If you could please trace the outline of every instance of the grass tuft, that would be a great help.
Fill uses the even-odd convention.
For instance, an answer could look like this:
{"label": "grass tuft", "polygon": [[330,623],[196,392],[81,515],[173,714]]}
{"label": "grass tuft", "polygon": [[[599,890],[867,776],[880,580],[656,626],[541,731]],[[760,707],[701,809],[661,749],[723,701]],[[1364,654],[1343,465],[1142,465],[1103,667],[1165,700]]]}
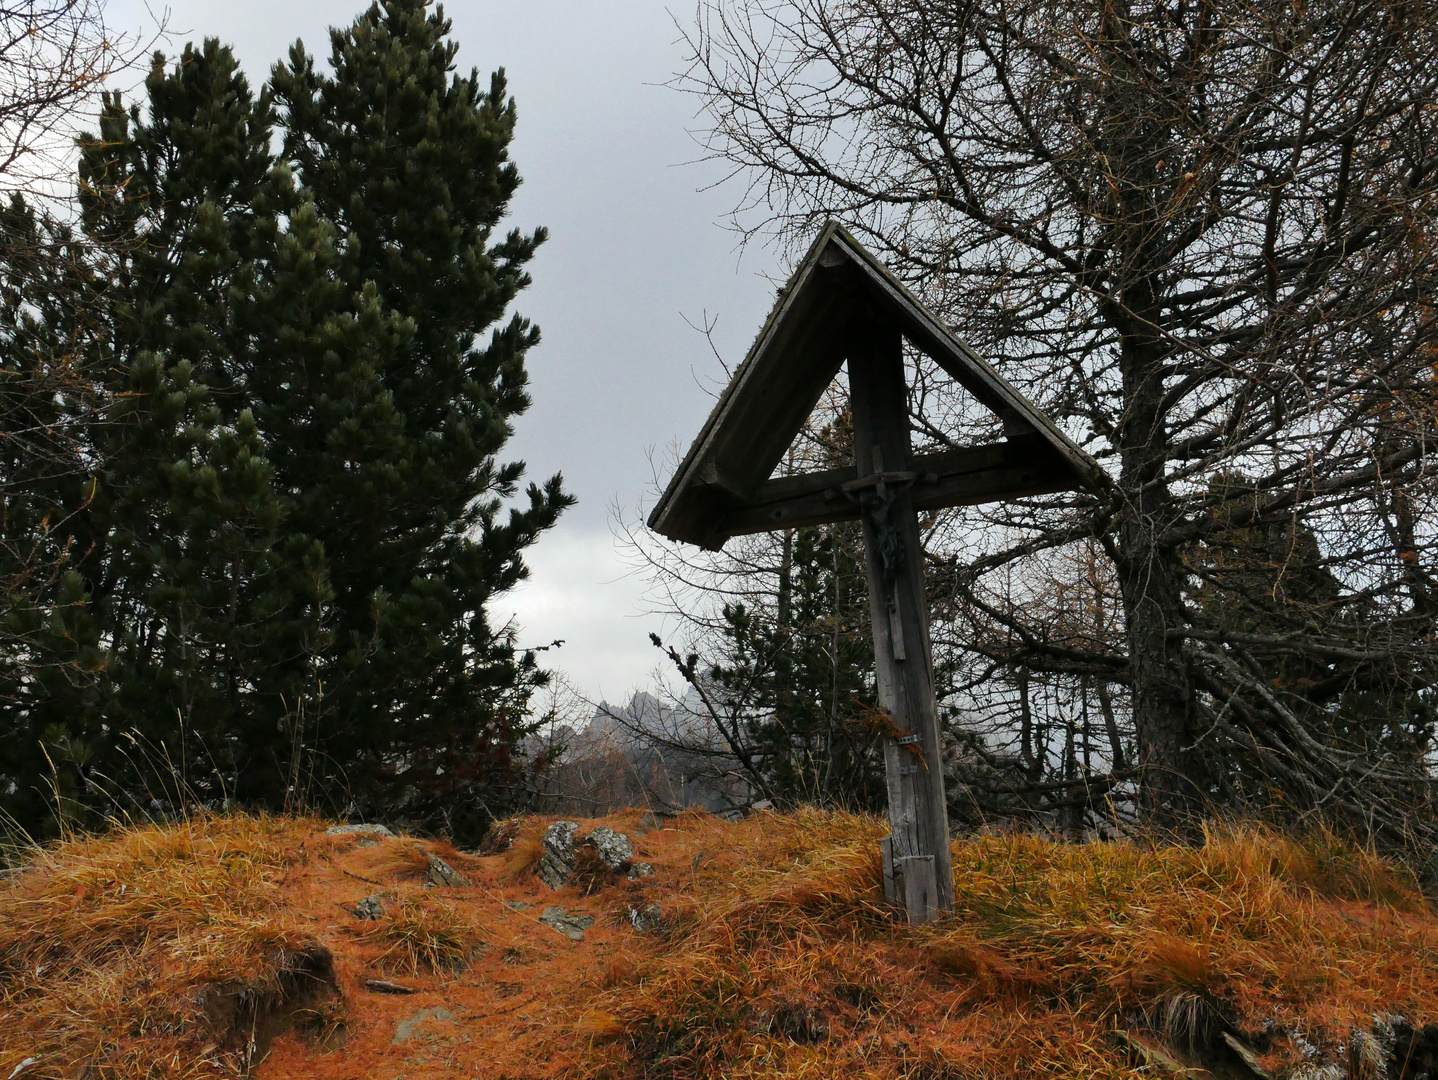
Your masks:
{"label": "grass tuft", "polygon": [[227,1042],[224,1026],[240,1009],[283,1002],[301,989],[295,980],[324,977],[296,958],[327,955],[304,926],[283,916],[277,889],[286,868],[309,858],[304,839],[317,831],[313,821],[216,817],[198,818],[173,825],[121,829],[26,852],[27,869],[0,886],[0,1018],[7,1033],[0,1054],[0,1075],[8,1075],[27,1057],[39,1057],[47,1074],[187,1078],[245,1069],[256,1047]]}
{"label": "grass tuft", "polygon": [[[246,1074],[271,1042],[264,1075],[324,1080],[381,1072],[392,1066],[397,1025],[443,1002],[452,1018],[426,1013],[422,1038],[441,1048],[454,1075],[532,1076],[549,1080],[749,1078],[753,1080],[1139,1078],[1165,1059],[1211,1060],[1232,1039],[1274,1076],[1288,1075],[1311,1051],[1372,1078],[1393,1071],[1372,1031],[1375,1014],[1399,1014],[1420,1025],[1438,1022],[1438,917],[1409,874],[1360,847],[1321,830],[1298,837],[1253,824],[1215,824],[1195,847],[1133,842],[1075,844],[1027,834],[982,835],[953,842],[956,912],[917,929],[897,921],[882,899],[877,850],[886,824],[866,816],[804,810],[729,822],[691,811],[640,833],[636,813],[607,819],[636,836],[653,876],[572,883],[554,892],[532,877],[545,821],[522,818],[506,856],[469,859],[444,847],[401,838],[376,846],[324,835],[324,822],[220,817],[77,840],[25,854],[32,869],[0,882],[0,1080],[29,1056],[43,1059],[23,1076],[195,1078]],[[558,935],[539,916],[551,904],[596,918],[582,942]],[[429,889],[421,868],[431,851],[467,871],[471,885]],[[406,974],[404,988],[425,998],[374,992],[375,968]],[[368,922],[349,914],[380,882],[383,916]],[[1391,1040],[1416,1047],[1429,1033],[1393,1028]],[[629,917],[654,905],[663,915],[643,931]],[[347,999],[311,993],[341,982],[354,991]]]}
{"label": "grass tuft", "polygon": [[504,855],[503,867],[500,880],[510,883],[517,882],[535,873],[543,854],[542,836],[548,823],[538,819],[521,819],[512,829],[512,838]]}
{"label": "grass tuft", "polygon": [[486,942],[486,936],[471,919],[443,900],[426,897],[400,899],[386,918],[362,935],[383,945],[383,950],[374,960],[374,965],[384,970],[412,974],[462,969]]}
{"label": "grass tuft", "polygon": [[1115,1026],[1138,1030],[1197,1052],[1221,1043],[1225,1033],[1244,1033],[1280,1056],[1287,1044],[1261,1033],[1292,1025],[1336,1058],[1345,1054],[1351,1026],[1366,1026],[1377,1011],[1438,1019],[1438,919],[1410,877],[1399,868],[1326,832],[1297,838],[1256,826],[1214,826],[1200,847],[1169,847],[1134,843],[1072,844],[1034,835],[979,836],[953,843],[957,907],[952,917],[920,929],[896,923],[883,908],[875,849],[884,827],[870,818],[802,811],[753,824],[740,867],[707,877],[700,860],[687,902],[675,913],[667,949],[606,984],[591,1005],[624,1029],[626,1039],[595,1039],[579,1077],[661,1074],[675,1078],[845,1076],[1117,1077],[1139,1075],[1110,1035]]}

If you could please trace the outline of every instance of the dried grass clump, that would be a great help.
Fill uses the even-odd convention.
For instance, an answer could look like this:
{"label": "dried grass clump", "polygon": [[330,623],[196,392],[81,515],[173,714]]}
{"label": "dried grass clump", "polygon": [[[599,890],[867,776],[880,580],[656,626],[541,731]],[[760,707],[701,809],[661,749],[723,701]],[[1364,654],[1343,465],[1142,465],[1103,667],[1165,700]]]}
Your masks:
{"label": "dried grass clump", "polygon": [[1213,831],[1202,846],[1070,845],[1030,836],[980,838],[954,845],[957,926],[928,930],[916,936],[942,950],[961,948],[975,941],[999,953],[1038,998],[1069,1003],[1104,1014],[1151,1007],[1171,992],[1205,994],[1228,1005],[1238,1016],[1319,1010],[1362,1017],[1379,1010],[1438,1012],[1438,972],[1429,956],[1438,926],[1426,900],[1398,869],[1327,834],[1299,841],[1271,831],[1250,828]]}
{"label": "dried grass clump", "polygon": [[[830,1050],[835,1036],[813,1004],[815,987],[829,989],[828,1014],[834,1012],[834,993],[850,995],[849,1011],[856,1016],[885,1011],[893,994],[888,982],[903,983],[890,958],[876,958],[860,944],[884,939],[893,925],[881,897],[877,844],[885,829],[871,817],[800,810],[792,815],[764,817],[759,835],[745,838],[742,862],[733,867],[696,859],[688,902],[679,901],[671,919],[671,946],[660,958],[636,965],[630,976],[597,995],[583,1022],[583,1034],[591,1040],[592,1058],[577,1071],[580,1076],[626,1075],[625,1066],[637,1057],[639,1070],[678,1077],[792,1075],[795,1055],[814,1066],[813,1076],[837,1075]],[[674,826],[700,830],[716,828],[701,818],[679,815]],[[624,1037],[605,1039],[601,1033],[623,1031]]]}
{"label": "dried grass clump", "polygon": [[543,834],[549,822],[533,817],[517,819],[508,825],[509,838],[501,873],[501,880],[510,883],[517,882],[533,873],[536,869],[543,855]]}
{"label": "dried grass clump", "polygon": [[223,1019],[294,995],[297,973],[313,975],[329,961],[303,928],[282,915],[277,885],[286,867],[306,857],[303,838],[315,831],[315,822],[214,816],[166,826],[129,828],[27,852],[28,869],[0,886],[0,1021],[6,1033],[0,1053],[0,1075],[9,1075],[25,1058],[40,1057],[27,1076],[109,1076],[200,1077],[243,1068],[251,1048],[227,1044]]}
{"label": "dried grass clump", "polygon": [[487,943],[488,933],[480,929],[473,920],[442,900],[429,897],[401,897],[387,917],[362,936],[385,946],[373,962],[376,966],[387,971],[415,974],[460,969],[467,965],[477,950]]}
{"label": "dried grass clump", "polygon": [[430,862],[429,853],[423,845],[415,841],[387,842],[383,848],[383,856],[376,861],[375,868],[382,877],[393,878],[401,881],[418,882],[423,881],[429,872]]}
{"label": "dried grass clump", "polygon": [[1215,827],[1199,847],[1172,847],[1122,842],[1081,846],[1032,835],[982,836],[953,843],[957,907],[953,919],[918,929],[894,922],[882,903],[876,845],[884,826],[868,817],[802,812],[753,824],[740,868],[706,878],[700,862],[689,899],[672,919],[668,949],[601,990],[581,1026],[591,1049],[577,1076],[769,1077],[850,1076],[1118,1077],[1138,1075],[1112,1034],[1115,1027],[1157,1034],[1179,1048],[1212,1046],[1230,1032],[1249,1036],[1276,1068],[1297,1053],[1280,1032],[1295,1029],[1338,1059],[1354,1025],[1367,1026],[1377,1011],[1438,1019],[1438,917],[1403,870],[1326,832],[1297,838],[1259,827]]}

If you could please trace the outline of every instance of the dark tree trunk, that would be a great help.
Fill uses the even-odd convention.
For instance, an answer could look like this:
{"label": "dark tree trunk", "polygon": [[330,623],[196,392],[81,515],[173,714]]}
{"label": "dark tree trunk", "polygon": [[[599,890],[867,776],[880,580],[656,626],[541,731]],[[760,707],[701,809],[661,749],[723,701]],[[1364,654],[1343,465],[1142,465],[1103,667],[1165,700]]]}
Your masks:
{"label": "dark tree trunk", "polygon": [[1120,435],[1121,465],[1119,484],[1124,500],[1118,540],[1118,567],[1126,624],[1140,783],[1140,804],[1147,823],[1168,830],[1192,821],[1202,806],[1202,770],[1192,752],[1190,693],[1181,653],[1181,638],[1169,634],[1185,626],[1181,594],[1182,570],[1175,552],[1164,548],[1158,540],[1170,524],[1173,509],[1163,471],[1169,453],[1162,414],[1163,368],[1155,343],[1126,337],[1122,345],[1121,364],[1128,409]]}

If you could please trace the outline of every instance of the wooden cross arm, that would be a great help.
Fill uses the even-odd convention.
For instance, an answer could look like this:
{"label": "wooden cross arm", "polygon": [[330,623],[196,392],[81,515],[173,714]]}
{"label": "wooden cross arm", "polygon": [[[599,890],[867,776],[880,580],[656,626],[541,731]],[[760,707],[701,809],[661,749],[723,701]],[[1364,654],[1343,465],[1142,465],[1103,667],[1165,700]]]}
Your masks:
{"label": "wooden cross arm", "polygon": [[[881,474],[886,481],[913,481],[908,493],[916,510],[927,510],[1078,489],[1086,486],[1062,457],[1037,439],[1023,438],[976,447],[955,449],[915,457],[906,473]],[[773,479],[761,484],[751,502],[728,513],[719,531],[728,536],[859,519],[861,506],[848,495],[877,482],[878,476],[858,478],[853,467]]]}

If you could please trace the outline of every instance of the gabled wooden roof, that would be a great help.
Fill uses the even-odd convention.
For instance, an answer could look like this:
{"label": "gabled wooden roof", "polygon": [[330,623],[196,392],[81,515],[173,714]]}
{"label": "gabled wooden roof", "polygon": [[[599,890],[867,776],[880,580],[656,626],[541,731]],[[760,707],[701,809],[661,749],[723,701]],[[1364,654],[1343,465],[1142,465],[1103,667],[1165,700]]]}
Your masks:
{"label": "gabled wooden roof", "polygon": [[896,325],[906,338],[1005,422],[1006,442],[930,455],[913,462],[927,480],[913,489],[914,504],[921,510],[1104,484],[1105,477],[1096,462],[946,326],[837,222],[827,223],[781,293],[752,348],[723,393],[647,521],[650,527],[668,537],[716,549],[733,535],[856,517],[858,512],[833,499],[833,487],[855,477],[853,469],[770,480],[773,471],[841,367],[857,313]]}

